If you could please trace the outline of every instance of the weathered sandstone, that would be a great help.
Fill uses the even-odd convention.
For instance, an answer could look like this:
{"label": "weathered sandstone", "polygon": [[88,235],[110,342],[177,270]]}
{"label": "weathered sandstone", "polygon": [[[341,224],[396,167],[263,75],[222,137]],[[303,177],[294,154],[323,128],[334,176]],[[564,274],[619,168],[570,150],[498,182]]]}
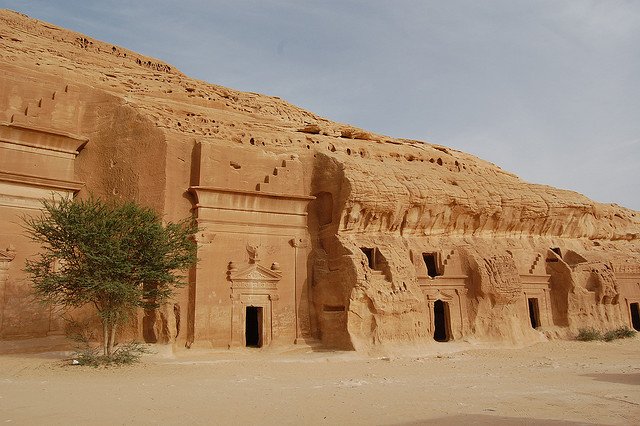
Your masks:
{"label": "weathered sandstone", "polygon": [[167,63],[8,11],[0,11],[0,338],[37,337],[63,331],[65,325],[54,308],[40,306],[31,299],[28,280],[22,271],[25,259],[37,250],[25,237],[19,217],[37,213],[40,199],[55,193],[66,197],[96,195],[134,200],[161,211],[167,220],[178,220],[193,214],[199,221],[199,266],[189,273],[189,283],[171,303],[156,312],[140,313],[128,332],[149,341],[209,347],[280,345],[319,342],[327,346],[361,350],[400,344],[423,344],[435,340],[490,339],[525,342],[567,334],[588,326],[607,329],[625,325],[640,328],[640,213],[615,205],[598,204],[575,192],[525,182],[485,160],[439,145],[378,135],[316,116],[278,98],[242,92],[191,79]]}

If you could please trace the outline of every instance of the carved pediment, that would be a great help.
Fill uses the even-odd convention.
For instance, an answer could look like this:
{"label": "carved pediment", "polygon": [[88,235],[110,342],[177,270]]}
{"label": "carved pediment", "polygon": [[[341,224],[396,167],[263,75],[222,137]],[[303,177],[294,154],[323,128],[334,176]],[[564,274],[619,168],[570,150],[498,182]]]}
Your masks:
{"label": "carved pediment", "polygon": [[280,280],[282,276],[282,272],[272,270],[256,263],[252,263],[242,270],[238,271],[232,271],[230,275],[230,281],[265,281],[276,282]]}
{"label": "carved pediment", "polygon": [[441,291],[439,288],[435,294],[430,294],[427,296],[428,300],[434,301],[439,300],[446,301],[450,301],[454,298],[453,294],[447,292]]}
{"label": "carved pediment", "polygon": [[232,288],[242,288],[265,289],[275,289],[278,281],[280,281],[283,273],[277,270],[269,269],[257,263],[252,263],[240,271],[231,269],[229,274],[229,278],[232,283]]}

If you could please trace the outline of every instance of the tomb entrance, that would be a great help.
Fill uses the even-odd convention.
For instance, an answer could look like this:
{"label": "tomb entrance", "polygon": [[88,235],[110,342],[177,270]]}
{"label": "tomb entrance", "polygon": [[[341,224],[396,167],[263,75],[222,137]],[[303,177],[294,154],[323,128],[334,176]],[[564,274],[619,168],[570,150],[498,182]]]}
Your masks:
{"label": "tomb entrance", "polygon": [[633,329],[637,330],[635,331],[640,331],[640,303],[632,303],[628,306],[630,306],[632,325]]}
{"label": "tomb entrance", "polygon": [[263,307],[247,306],[245,316],[245,347],[251,347],[258,348],[262,347],[263,337],[262,339],[263,321]]}
{"label": "tomb entrance", "polygon": [[435,341],[442,342],[446,342],[450,340],[450,319],[449,308],[448,303],[441,300],[436,300],[434,303],[434,309],[433,307],[434,315],[434,333],[433,337]]}
{"label": "tomb entrance", "polygon": [[361,250],[365,255],[367,259],[369,268],[374,269],[376,269],[376,249],[374,248],[365,247],[361,247]]}
{"label": "tomb entrance", "polygon": [[531,326],[535,329],[541,325],[540,320],[540,316],[538,300],[537,298],[528,298],[528,308]]}
{"label": "tomb entrance", "polygon": [[[201,142],[194,147],[191,160],[198,165],[193,171],[189,190],[192,195],[199,228],[197,235],[199,263],[190,277],[189,309],[187,319],[187,346],[197,341],[207,345],[243,348],[252,347],[268,347],[295,343],[300,338],[309,338],[314,335],[314,324],[311,318],[310,294],[307,262],[310,251],[307,228],[307,205],[316,198],[307,196],[302,164],[296,155],[270,153],[250,154],[243,148],[223,147]],[[331,215],[330,194],[325,194],[322,201],[326,208],[324,220],[328,222]]]}

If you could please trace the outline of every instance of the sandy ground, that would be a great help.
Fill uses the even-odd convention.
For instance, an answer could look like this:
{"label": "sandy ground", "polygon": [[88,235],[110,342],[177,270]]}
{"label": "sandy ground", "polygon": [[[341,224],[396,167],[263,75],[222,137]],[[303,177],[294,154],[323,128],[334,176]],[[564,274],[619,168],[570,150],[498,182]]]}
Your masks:
{"label": "sandy ground", "polygon": [[23,355],[12,354],[0,356],[0,423],[25,424],[439,424],[640,424],[640,337],[607,343],[592,342],[550,341],[519,349],[489,349],[471,345],[438,344],[421,355],[374,358],[347,352],[315,352],[303,348],[275,351],[226,351],[184,350],[173,356],[160,353],[146,356],[141,364],[113,369],[101,369],[63,364],[64,352]]}

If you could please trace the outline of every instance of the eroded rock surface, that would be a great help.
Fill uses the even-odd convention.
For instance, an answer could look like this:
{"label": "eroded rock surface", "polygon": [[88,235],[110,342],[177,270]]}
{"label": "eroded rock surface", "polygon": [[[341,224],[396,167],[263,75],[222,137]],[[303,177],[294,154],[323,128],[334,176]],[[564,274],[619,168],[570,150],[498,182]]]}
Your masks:
{"label": "eroded rock surface", "polygon": [[21,215],[38,212],[38,200],[54,192],[67,197],[92,194],[135,200],[161,211],[169,221],[193,215],[199,220],[199,266],[189,273],[189,285],[168,305],[156,313],[141,313],[127,332],[150,340],[190,346],[266,346],[295,343],[367,350],[383,345],[414,344],[474,338],[520,342],[567,334],[588,326],[606,329],[624,325],[640,328],[640,213],[619,206],[600,204],[574,192],[526,182],[486,161],[439,145],[378,135],[344,124],[332,122],[274,97],[236,91],[190,78],[161,61],[8,11],[0,12],[0,251],[0,274],[0,336],[6,339],[62,332],[65,326],[52,309],[31,304],[28,280],[21,271],[26,257],[38,249],[29,243],[19,225]]}

